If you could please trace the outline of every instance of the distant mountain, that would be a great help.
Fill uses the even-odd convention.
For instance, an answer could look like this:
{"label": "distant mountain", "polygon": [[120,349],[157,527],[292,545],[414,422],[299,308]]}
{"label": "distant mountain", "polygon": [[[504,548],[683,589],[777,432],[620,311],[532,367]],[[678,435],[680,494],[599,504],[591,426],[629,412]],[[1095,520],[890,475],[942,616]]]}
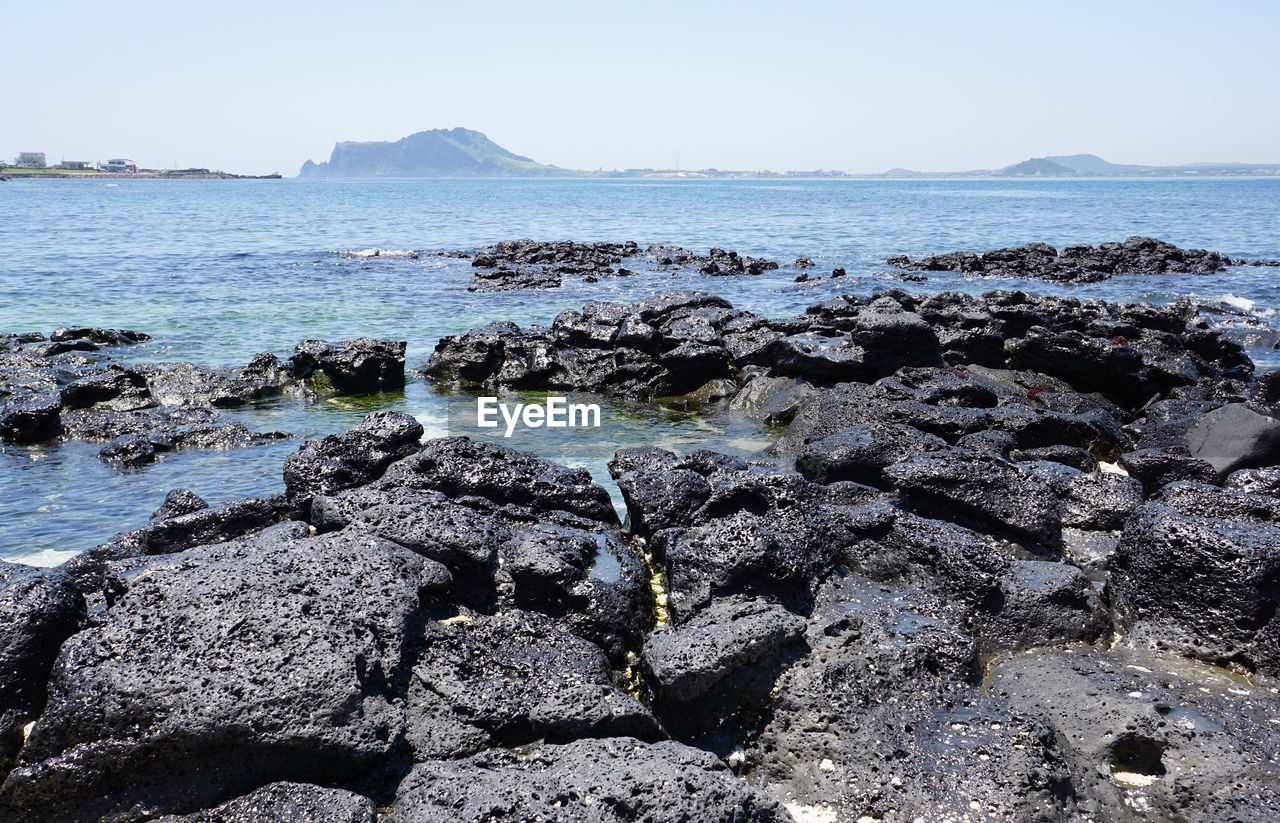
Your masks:
{"label": "distant mountain", "polygon": [[1077,154],[1066,156],[1050,156],[1043,159],[1065,167],[1071,171],[1090,174],[1120,174],[1139,173],[1151,170],[1153,166],[1115,164],[1105,160],[1093,154]]}
{"label": "distant mountain", "polygon": [[535,162],[530,158],[517,155],[498,145],[481,132],[462,128],[422,131],[394,142],[340,142],[336,144],[329,160],[318,164],[309,160],[300,168],[299,177],[520,177],[575,176],[581,173]]}
{"label": "distant mountain", "polygon": [[1076,154],[1033,158],[999,169],[940,172],[921,172],[898,168],[876,175],[849,175],[867,177],[1022,177],[1026,176],[1059,177],[1136,176],[1160,177],[1210,175],[1251,176],[1280,176],[1280,164],[1232,163],[1193,163],[1174,166],[1130,165],[1112,163],[1092,154]]}
{"label": "distant mountain", "polygon": [[1065,174],[1073,174],[1075,170],[1046,158],[1032,158],[999,170],[997,174],[1004,176],[1059,176]]}

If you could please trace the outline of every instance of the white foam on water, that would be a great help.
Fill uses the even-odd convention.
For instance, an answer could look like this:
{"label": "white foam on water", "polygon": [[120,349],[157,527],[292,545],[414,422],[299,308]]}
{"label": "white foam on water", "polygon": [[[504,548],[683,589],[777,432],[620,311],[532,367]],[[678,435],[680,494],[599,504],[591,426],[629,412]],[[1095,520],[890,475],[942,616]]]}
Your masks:
{"label": "white foam on water", "polygon": [[17,554],[3,559],[8,562],[44,568],[56,567],[81,553],[76,550],[63,550],[45,549],[24,554]]}
{"label": "white foam on water", "polygon": [[1256,305],[1255,301],[1248,298],[1240,297],[1228,292],[1227,294],[1215,296],[1210,299],[1212,299],[1243,311],[1253,313],[1255,309]]}
{"label": "white foam on water", "polygon": [[410,250],[404,250],[373,248],[366,249],[336,250],[331,253],[341,257],[362,259],[379,257],[390,258],[401,258],[415,256],[417,252]]}
{"label": "white foam on water", "polygon": [[1204,302],[1212,301],[1221,303],[1258,318],[1266,318],[1275,317],[1277,313],[1275,308],[1267,308],[1259,309],[1254,299],[1239,296],[1229,292],[1225,294],[1206,296]]}

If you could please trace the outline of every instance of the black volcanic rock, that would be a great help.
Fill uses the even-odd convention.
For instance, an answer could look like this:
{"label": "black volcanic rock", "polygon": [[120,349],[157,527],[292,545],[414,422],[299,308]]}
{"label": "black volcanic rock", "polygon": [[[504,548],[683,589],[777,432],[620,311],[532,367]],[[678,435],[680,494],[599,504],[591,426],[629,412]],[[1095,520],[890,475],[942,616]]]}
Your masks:
{"label": "black volcanic rock", "polygon": [[197,548],[165,559],[131,580],[127,591],[98,624],[76,635],[63,648],[50,680],[49,703],[0,792],[0,807],[55,823],[195,811],[277,780],[345,781],[384,762],[403,729],[403,714],[393,706],[389,686],[402,677],[406,639],[422,615],[429,562],[386,541],[362,536],[335,535],[310,539],[275,534]]}
{"label": "black volcanic rock", "polygon": [[885,590],[855,577],[833,578],[819,591],[806,636],[812,650],[781,677],[764,729],[745,745],[742,768],[747,781],[786,799],[796,819],[829,820],[1003,820],[1076,821],[1070,776],[1053,729],[1029,713],[1014,713],[976,688],[981,678],[976,641],[961,629],[945,602],[917,590]]}
{"label": "black volcanic rock", "polygon": [[404,369],[407,342],[362,338],[334,343],[316,340],[310,340],[300,343],[291,359],[294,374],[302,379],[321,371],[338,392],[346,394],[363,394],[403,390],[405,382]]}
{"label": "black volcanic rock", "polygon": [[1008,572],[1001,578],[999,596],[978,613],[977,626],[980,648],[985,654],[1079,641],[1091,643],[1110,635],[1111,623],[1107,608],[1100,594],[1081,570],[1068,564],[1034,560],[1012,561]]}
{"label": "black volcanic rock", "polygon": [[1013,463],[985,453],[959,449],[947,449],[914,456],[885,468],[883,474],[888,483],[908,494],[938,501],[972,514],[1000,528],[1022,535],[1044,544],[1056,543],[1061,527],[1061,514],[1057,496],[1049,481],[1042,474],[1029,469],[1026,464]]}
{"label": "black volcanic rock", "polygon": [[1220,271],[1231,265],[1244,265],[1245,261],[1227,257],[1216,252],[1194,249],[1183,249],[1153,238],[1134,236],[1124,241],[1103,243],[1096,247],[1087,245],[1068,246],[1060,251],[1045,243],[1031,243],[1021,247],[996,249],[979,254],[960,252],[927,256],[918,260],[902,257],[892,257],[887,262],[900,268],[913,271],[958,271],[964,275],[991,277],[1012,277],[1063,282],[1095,282],[1119,274],[1204,274]]}
{"label": "black volcanic rock", "polygon": [[423,432],[422,426],[410,416],[401,413],[381,411],[369,414],[360,424],[345,432],[306,442],[285,462],[284,475],[286,493],[291,503],[301,511],[308,507],[312,498],[318,494],[330,494],[366,484],[378,478],[393,462],[417,451]]}
{"label": "black volcanic rock", "polygon": [[[461,436],[425,442],[413,418],[382,412],[341,434],[303,445],[286,465],[286,495],[213,504],[177,488],[150,520],[49,572],[20,571],[41,585],[0,603],[16,658],[41,664],[0,685],[5,744],[0,823],[256,820],[559,820],[1056,821],[1169,819],[1267,821],[1275,818],[1277,626],[1277,484],[1262,435],[1236,444],[1239,425],[1273,412],[1271,384],[1187,302],[1161,307],[1015,292],[921,295],[894,290],[830,297],[791,318],[768,318],[737,310],[716,295],[683,292],[562,312],[548,328],[501,323],[445,340],[433,361],[437,380],[536,389],[592,387],[628,400],[682,393],[673,401],[788,427],[774,448],[745,457],[643,446],[618,450],[608,465],[627,507],[625,526],[590,472]],[[331,353],[365,387],[360,357],[395,364],[398,346],[305,344],[291,363],[261,354],[243,368],[118,367],[91,334],[55,341],[0,335],[0,397],[59,397],[58,421],[74,436],[164,449],[252,438],[211,406],[300,390]],[[630,254],[659,267],[751,275],[754,262],[732,252],[525,241],[480,250],[473,271],[594,278]]]}
{"label": "black volcanic rock", "polygon": [[167,816],[155,819],[155,823],[294,823],[377,823],[376,807],[371,799],[344,790],[299,783],[280,782],[271,784],[210,809],[182,816]]}
{"label": "black volcanic rock", "polygon": [[791,818],[777,800],[737,779],[720,759],[709,753],[675,742],[644,743],[630,738],[582,740],[560,746],[540,745],[518,751],[496,749],[464,760],[434,761],[417,765],[401,784],[387,823],[480,823],[493,819],[496,809],[503,819],[552,823],[626,823],[633,820],[654,823],[790,823]]}
{"label": "black volcanic rock", "polygon": [[641,657],[641,667],[655,710],[667,729],[678,736],[709,731],[724,723],[732,713],[760,711],[781,671],[804,651],[805,620],[778,606],[758,601],[722,600],[678,627],[655,631],[646,641]]}
{"label": "black volcanic rock", "polygon": [[1127,523],[1117,551],[1111,562],[1111,582],[1133,642],[1165,647],[1215,663],[1238,663],[1258,671],[1280,674],[1280,629],[1275,620],[1280,601],[1275,584],[1280,571],[1280,517],[1273,498],[1246,494],[1201,484],[1178,483],[1165,487],[1156,498],[1140,507]]}
{"label": "black volcanic rock", "polygon": [[156,450],[154,445],[146,438],[139,435],[129,434],[115,438],[98,453],[99,460],[122,467],[135,467],[154,462],[156,458]]}
{"label": "black volcanic rock", "polygon": [[1006,657],[993,664],[983,689],[1019,715],[1040,717],[1055,728],[1078,800],[1091,806],[1093,820],[1175,820],[1202,823],[1230,820],[1245,823],[1266,823],[1280,816],[1280,772],[1273,758],[1280,744],[1272,718],[1274,702],[1261,688],[1233,673],[1182,658],[1175,654],[1125,650],[1041,649]]}
{"label": "black volcanic rock", "polygon": [[106,542],[82,552],[64,563],[62,568],[70,574],[81,591],[95,603],[102,598],[111,603],[123,590],[123,579],[146,563],[139,558],[184,551],[202,545],[231,540],[262,531],[280,522],[285,515],[284,506],[269,498],[250,498],[227,501],[211,506],[188,492],[176,490],[166,496],[164,504],[145,525],[116,535]]}
{"label": "black volcanic rock", "polygon": [[599,647],[553,626],[550,620],[540,615],[515,611],[496,617],[480,615],[426,625],[422,656],[414,669],[406,697],[406,737],[418,761],[457,758],[500,746],[515,747],[539,741],[564,742],[590,737],[635,737],[654,741],[665,736],[650,711],[636,699],[615,686],[606,656]]}
{"label": "black volcanic rock", "polygon": [[810,480],[817,482],[851,481],[881,487],[888,485],[881,474],[885,468],[904,459],[949,448],[946,441],[934,435],[927,434],[907,425],[888,423],[867,423],[853,426],[802,447],[795,461],[795,469]]}
{"label": "black volcanic rock", "polygon": [[96,344],[112,346],[130,345],[153,339],[149,335],[136,331],[116,329],[107,329],[92,327],[63,327],[57,329],[50,334],[48,340],[55,342],[78,340],[88,340]]}
{"label": "black volcanic rock", "polygon": [[82,627],[86,612],[85,601],[67,574],[61,571],[39,569],[0,561],[0,776],[6,774],[25,737],[24,727],[37,718],[44,707],[49,674],[63,642]]}
{"label": "black volcanic rock", "polygon": [[1210,483],[1217,482],[1218,475],[1211,463],[1187,455],[1184,448],[1181,452],[1175,449],[1165,450],[1152,448],[1133,451],[1122,455],[1119,462],[1129,475],[1140,481],[1147,494],[1152,494],[1167,484],[1180,481],[1192,481]]}
{"label": "black volcanic rock", "polygon": [[1221,477],[1240,469],[1255,468],[1280,465],[1280,419],[1257,413],[1243,404],[1229,404],[1205,414],[1187,434],[1187,444],[1192,456],[1209,463]]}
{"label": "black volcanic rock", "polygon": [[[892,290],[867,298],[846,295],[830,298],[793,318],[774,320],[735,310],[721,298],[695,292],[678,292],[625,305],[591,302],[578,311],[562,312],[551,326],[522,328],[504,321],[442,339],[423,371],[428,377],[449,384],[497,388],[588,391],[634,397],[688,395],[714,381],[734,380],[745,393],[736,405],[748,410],[770,396],[768,381],[791,379],[796,387],[898,379],[898,372],[933,374],[917,388],[895,385],[885,399],[954,407],[957,415],[996,405],[996,398],[1060,413],[1117,415],[1177,389],[1208,387],[1232,379],[1231,391],[1241,390],[1253,367],[1239,347],[1211,332],[1179,306],[1158,309],[1054,297],[1037,298],[1020,292],[993,292],[981,298],[947,294],[925,297]],[[906,423],[947,438],[944,433],[901,417],[878,421]],[[1022,397],[1009,397],[1009,370],[1014,370]],[[1090,444],[1058,442],[1018,443],[1018,448]],[[787,406],[763,416],[784,420],[794,414]],[[983,369],[1003,369],[1003,374],[984,374]]]}
{"label": "black volcanic rock", "polygon": [[0,400],[0,441],[18,443],[34,443],[53,439],[63,431],[60,416],[63,402],[56,395],[23,393],[16,396],[6,396]]}
{"label": "black volcanic rock", "polygon": [[654,619],[654,605],[648,570],[641,555],[618,533],[618,520],[607,492],[582,469],[570,469],[525,453],[462,437],[428,441],[421,450],[391,466],[379,480],[347,491],[316,496],[310,507],[310,522],[322,533],[345,530],[381,537],[446,566],[452,578],[451,598],[455,603],[484,612],[516,608],[555,617],[559,625],[602,647],[613,661],[639,645]]}

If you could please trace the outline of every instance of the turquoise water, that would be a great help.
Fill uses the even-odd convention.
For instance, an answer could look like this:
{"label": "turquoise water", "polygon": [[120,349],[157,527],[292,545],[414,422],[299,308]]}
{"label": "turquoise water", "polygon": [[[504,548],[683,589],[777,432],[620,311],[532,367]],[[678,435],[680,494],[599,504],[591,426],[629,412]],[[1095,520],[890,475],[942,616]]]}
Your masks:
{"label": "turquoise water", "polygon": [[[1274,325],[1280,302],[1280,269],[1241,268],[1210,276],[1128,277],[1077,287],[932,275],[926,283],[901,284],[884,276],[886,256],[1046,242],[1058,245],[1115,240],[1137,233],[1248,258],[1280,258],[1280,179],[1171,180],[725,181],[508,180],[16,181],[0,184],[0,331],[50,330],[61,325],[98,325],[144,330],[156,340],[128,352],[128,358],[240,365],[258,350],[287,354],[300,339],[374,336],[409,340],[409,367],[424,363],[439,337],[498,319],[549,323],[559,311],[596,299],[625,301],[684,287],[718,292],[739,307],[773,315],[791,314],[843,290],[865,293],[897,285],[912,290],[1019,288],[1117,300],[1169,301],[1181,295],[1228,302]],[[169,488],[183,484],[212,501],[281,490],[280,464],[297,440],[252,450],[172,453],[150,468],[124,472],[97,463],[95,444],[0,449],[0,556],[52,563],[145,520]],[[823,273],[844,266],[849,278],[797,284],[786,268],[754,278],[703,278],[694,273],[617,279],[536,292],[471,294],[469,262],[424,255],[346,256],[340,251],[458,249],[519,237],[673,243],[701,252],[714,245],[786,263],[807,254]],[[742,420],[660,407],[612,408],[601,431],[572,439],[532,437],[517,444],[588,468],[604,480],[604,463],[617,445],[650,442],[749,453],[774,435]],[[447,397],[417,381],[402,395],[314,402],[285,399],[239,413],[251,426],[313,436],[345,428],[372,408],[390,407],[412,412],[434,435],[447,432]],[[1263,366],[1277,366],[1276,352],[1252,352]]]}

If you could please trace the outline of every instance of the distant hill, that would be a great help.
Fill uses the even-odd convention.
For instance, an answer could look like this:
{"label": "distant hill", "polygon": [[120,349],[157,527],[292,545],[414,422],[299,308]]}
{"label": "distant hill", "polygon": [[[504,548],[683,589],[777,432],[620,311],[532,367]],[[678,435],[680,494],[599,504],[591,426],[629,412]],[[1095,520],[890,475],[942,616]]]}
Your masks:
{"label": "distant hill", "polygon": [[1055,176],[1074,173],[1073,169],[1055,162],[1047,158],[1032,158],[1001,169],[997,173],[1004,176]]}
{"label": "distant hill", "polygon": [[527,157],[517,155],[498,145],[481,132],[462,128],[422,131],[394,142],[340,142],[335,145],[329,161],[317,163],[308,160],[300,170],[299,177],[504,177],[577,176],[577,172],[539,163]]}
{"label": "distant hill", "polygon": [[1231,162],[1227,163],[1192,163],[1173,166],[1133,165],[1111,163],[1094,154],[1075,154],[1031,158],[1000,169],[983,169],[962,171],[926,172],[897,168],[878,174],[848,176],[863,177],[915,178],[920,177],[1074,177],[1140,176],[1147,177],[1242,176],[1280,176],[1280,164],[1266,164]]}

